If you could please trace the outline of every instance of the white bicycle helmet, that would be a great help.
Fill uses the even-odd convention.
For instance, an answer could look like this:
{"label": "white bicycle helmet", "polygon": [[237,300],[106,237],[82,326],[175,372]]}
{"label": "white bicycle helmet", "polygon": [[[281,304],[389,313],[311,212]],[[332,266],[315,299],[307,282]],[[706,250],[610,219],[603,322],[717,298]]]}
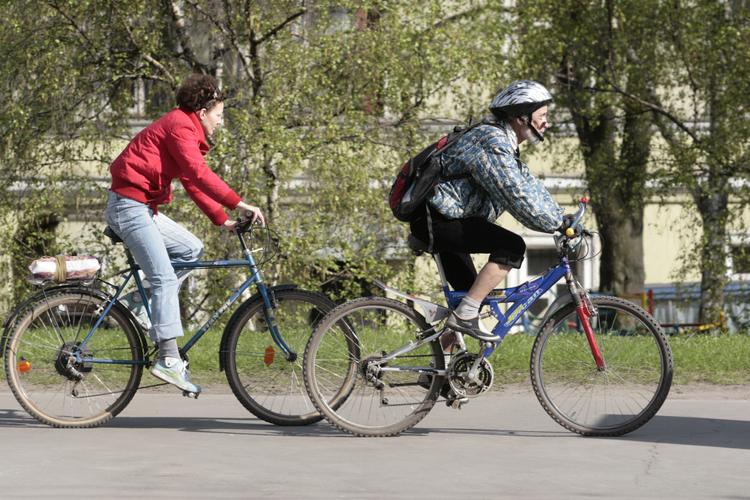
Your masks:
{"label": "white bicycle helmet", "polygon": [[537,82],[529,80],[519,80],[513,82],[506,88],[499,92],[490,105],[490,109],[495,116],[502,119],[510,119],[518,116],[529,115],[539,108],[551,102],[552,97],[549,91],[542,85]]}
{"label": "white bicycle helmet", "polygon": [[507,87],[498,93],[490,105],[490,110],[498,119],[507,120],[521,116],[527,116],[526,123],[536,140],[531,143],[544,141],[543,136],[532,124],[531,114],[541,107],[548,104],[552,101],[552,97],[550,93],[544,86],[537,82],[530,80],[519,80],[513,82]]}

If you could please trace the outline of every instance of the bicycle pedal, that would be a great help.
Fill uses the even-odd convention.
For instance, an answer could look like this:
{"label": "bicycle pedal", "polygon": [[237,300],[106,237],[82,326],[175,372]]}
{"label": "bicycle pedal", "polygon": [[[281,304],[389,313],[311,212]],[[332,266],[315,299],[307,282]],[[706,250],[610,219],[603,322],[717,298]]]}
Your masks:
{"label": "bicycle pedal", "polygon": [[450,408],[458,410],[462,409],[463,406],[469,402],[469,398],[463,397],[462,398],[458,398],[450,400],[446,400],[446,406],[450,407]]}
{"label": "bicycle pedal", "polygon": [[183,396],[186,397],[196,399],[198,399],[198,397],[200,393],[189,391],[183,391]]}

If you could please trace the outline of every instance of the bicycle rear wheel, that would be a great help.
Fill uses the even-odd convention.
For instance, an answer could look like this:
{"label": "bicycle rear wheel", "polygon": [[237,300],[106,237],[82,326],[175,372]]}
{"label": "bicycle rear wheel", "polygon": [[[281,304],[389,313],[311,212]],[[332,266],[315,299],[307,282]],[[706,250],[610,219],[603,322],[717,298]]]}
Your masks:
{"label": "bicycle rear wheel", "polygon": [[358,436],[387,436],[396,435],[414,426],[432,409],[445,379],[444,376],[427,375],[426,371],[434,369],[444,370],[444,358],[438,341],[436,340],[400,355],[383,364],[377,363],[383,356],[416,340],[431,327],[415,310],[400,302],[386,298],[371,297],[354,300],[339,306],[326,316],[316,328],[305,350],[304,377],[309,396],[319,411],[337,428]]}
{"label": "bicycle rear wheel", "polygon": [[85,290],[74,290],[49,296],[28,307],[15,322],[6,345],[5,366],[8,383],[14,395],[24,409],[40,422],[57,427],[93,427],[105,423],[124,409],[138,389],[143,369],[143,350],[141,338],[126,314],[113,306],[85,347],[80,343],[100,318],[108,300]]}
{"label": "bicycle rear wheel", "polygon": [[226,376],[234,394],[246,409],[261,419],[279,425],[307,425],[323,419],[308,399],[302,379],[302,353],[314,327],[335,305],[325,295],[299,289],[273,290],[275,306],[273,310],[274,322],[283,340],[296,355],[290,360],[274,341],[267,323],[262,299],[257,299],[242,305],[234,319],[227,326],[224,350]]}
{"label": "bicycle rear wheel", "polygon": [[568,304],[553,314],[543,326],[533,346],[531,358],[531,377],[535,393],[547,413],[563,427],[579,434],[593,436],[616,436],[625,434],[639,428],[652,418],[664,402],[670,389],[673,371],[672,353],[662,329],[646,311],[627,301],[613,297],[595,297],[590,300],[599,313],[589,319],[598,346],[605,364],[601,371],[597,367],[573,304]]}

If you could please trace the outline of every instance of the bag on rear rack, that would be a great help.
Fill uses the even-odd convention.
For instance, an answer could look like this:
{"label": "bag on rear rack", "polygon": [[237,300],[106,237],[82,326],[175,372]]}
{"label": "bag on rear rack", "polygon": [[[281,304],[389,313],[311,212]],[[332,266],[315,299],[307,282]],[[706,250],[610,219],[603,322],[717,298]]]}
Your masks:
{"label": "bag on rear rack", "polygon": [[99,261],[96,257],[90,256],[65,256],[62,255],[54,257],[45,257],[33,261],[29,266],[31,273],[30,282],[38,284],[49,282],[55,282],[60,283],[68,281],[87,281],[95,278],[101,266]]}

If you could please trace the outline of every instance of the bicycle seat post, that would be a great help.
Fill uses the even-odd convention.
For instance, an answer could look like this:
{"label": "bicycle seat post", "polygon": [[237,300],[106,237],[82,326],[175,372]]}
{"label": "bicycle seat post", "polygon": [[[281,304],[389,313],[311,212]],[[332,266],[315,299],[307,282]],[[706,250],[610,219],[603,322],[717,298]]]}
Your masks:
{"label": "bicycle seat post", "polygon": [[415,236],[413,235],[409,235],[407,242],[408,247],[418,256],[424,253],[430,253],[437,267],[441,282],[442,289],[447,301],[449,288],[444,269],[440,260],[438,253],[430,251],[429,245]]}
{"label": "bicycle seat post", "polygon": [[449,285],[446,277],[445,272],[438,253],[433,253],[432,256],[435,263],[437,267],[439,275],[441,282],[441,286],[447,298],[447,293],[449,290]]}

